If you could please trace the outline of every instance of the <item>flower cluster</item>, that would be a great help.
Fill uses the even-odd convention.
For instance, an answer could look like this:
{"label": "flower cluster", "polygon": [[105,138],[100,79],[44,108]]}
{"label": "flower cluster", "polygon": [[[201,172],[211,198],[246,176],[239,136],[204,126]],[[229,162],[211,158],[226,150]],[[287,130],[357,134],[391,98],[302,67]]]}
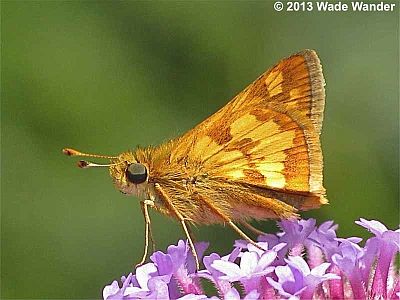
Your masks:
{"label": "flower cluster", "polygon": [[[137,268],[135,273],[121,278],[122,286],[115,281],[103,289],[103,299],[177,299],[181,300],[198,299],[350,299],[400,299],[400,277],[395,265],[395,257],[400,251],[400,228],[394,231],[387,229],[381,222],[362,219],[356,223],[370,231],[374,236],[366,241],[364,247],[360,245],[361,239],[354,237],[344,239],[336,236],[337,226],[331,220],[318,226],[313,218],[308,220],[285,220],[278,223],[281,231],[276,234],[267,234],[259,236],[257,244],[260,248],[241,240],[236,241],[232,252],[224,256],[215,253],[202,257],[208,243],[196,243],[196,250],[205,268],[196,272],[195,262],[187,243],[181,240],[178,244],[169,246],[166,253],[159,251],[150,256],[151,262]],[[214,296],[206,295],[201,284],[201,280],[207,280],[213,284],[217,292]]]}

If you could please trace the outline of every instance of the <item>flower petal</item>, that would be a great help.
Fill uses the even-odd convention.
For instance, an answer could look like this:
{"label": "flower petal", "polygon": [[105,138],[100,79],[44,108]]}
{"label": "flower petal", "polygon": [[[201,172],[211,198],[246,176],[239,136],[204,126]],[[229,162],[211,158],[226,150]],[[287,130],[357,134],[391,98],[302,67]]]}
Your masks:
{"label": "flower petal", "polygon": [[249,275],[256,269],[258,261],[258,254],[254,252],[245,252],[241,258],[240,265],[240,269],[241,269],[243,274],[245,274]]}
{"label": "flower petal", "polygon": [[240,300],[240,295],[238,291],[233,287],[224,295],[224,300]]}
{"label": "flower petal", "polygon": [[148,290],[148,288],[147,283],[151,276],[151,274],[157,272],[157,270],[156,266],[152,263],[148,263],[146,264],[141,266],[136,269],[136,278],[139,284],[140,288],[141,288],[144,290]]}
{"label": "flower petal", "polygon": [[355,223],[367,229],[375,235],[380,237],[383,232],[385,232],[388,230],[386,226],[380,222],[375,220],[368,220],[361,218],[360,217],[360,221],[355,221]]}
{"label": "flower petal", "polygon": [[266,268],[268,266],[273,263],[277,256],[277,253],[274,251],[266,251],[261,257],[257,265],[257,270],[262,270]]}
{"label": "flower petal", "polygon": [[221,276],[221,279],[237,278],[242,276],[243,275],[242,271],[239,266],[231,262],[222,260],[215,260],[211,265],[213,268],[227,275],[225,276]]}
{"label": "flower petal", "polygon": [[277,266],[275,269],[275,273],[278,277],[279,284],[287,281],[294,281],[294,277],[292,272],[289,266]]}
{"label": "flower petal", "polygon": [[117,281],[115,280],[110,284],[112,285],[105,286],[103,290],[103,299],[106,300],[110,298],[112,296],[116,295],[119,291],[120,289]]}
{"label": "flower petal", "polygon": [[326,270],[328,269],[331,264],[329,263],[323,263],[316,267],[311,270],[311,274],[315,276],[321,276],[325,275]]}
{"label": "flower petal", "polygon": [[253,290],[249,292],[243,299],[244,300],[255,300],[259,299],[260,295],[257,290]]}
{"label": "flower petal", "polygon": [[300,271],[306,276],[311,273],[310,269],[308,265],[304,259],[300,256],[290,256],[286,261],[288,264],[289,265],[299,270]]}

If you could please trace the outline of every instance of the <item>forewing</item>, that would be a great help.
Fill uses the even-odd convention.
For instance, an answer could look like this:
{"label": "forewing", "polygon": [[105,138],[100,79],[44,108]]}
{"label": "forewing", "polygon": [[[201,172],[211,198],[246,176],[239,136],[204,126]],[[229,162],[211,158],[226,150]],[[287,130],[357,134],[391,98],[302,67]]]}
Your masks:
{"label": "forewing", "polygon": [[273,103],[277,105],[285,105],[288,110],[293,111],[309,119],[315,128],[315,132],[319,135],[321,131],[325,101],[325,92],[324,87],[325,83],[319,58],[314,50],[305,50],[283,60],[273,67],[261,75],[228,103],[218,111],[189,131],[182,137],[182,141],[195,140],[198,134],[210,127],[214,127],[223,122],[232,115],[247,108],[258,106],[265,107]]}
{"label": "forewing", "polygon": [[[185,164],[185,172],[191,176],[207,176],[210,185],[222,183],[252,189],[253,193],[274,199],[279,196],[282,201],[303,209],[313,208],[327,202],[324,196],[325,192],[322,183],[322,157],[319,136],[322,124],[324,104],[324,81],[318,57],[313,50],[306,50],[284,60],[262,75],[215,114],[175,141],[175,147],[171,150],[170,161]],[[296,205],[296,199],[291,196],[305,197],[302,205]]]}
{"label": "forewing", "polygon": [[324,87],[325,83],[319,58],[314,50],[305,50],[288,58],[284,59],[275,66],[263,74],[232,100],[226,107],[221,110],[224,114],[261,104],[265,106],[269,103],[284,104],[289,111],[296,111],[297,113],[310,119],[315,128],[316,133],[320,134],[323,118],[323,114],[325,99],[325,94]]}

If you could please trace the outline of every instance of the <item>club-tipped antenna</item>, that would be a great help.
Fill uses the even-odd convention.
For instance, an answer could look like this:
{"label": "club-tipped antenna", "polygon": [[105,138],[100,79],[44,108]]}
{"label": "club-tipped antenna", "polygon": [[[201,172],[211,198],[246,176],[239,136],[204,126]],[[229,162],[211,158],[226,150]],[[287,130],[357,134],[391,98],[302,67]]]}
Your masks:
{"label": "club-tipped antenna", "polygon": [[[65,155],[72,156],[90,157],[95,158],[103,158],[112,160],[113,159],[118,159],[118,156],[113,156],[103,155],[84,153],[74,149],[69,148],[65,148],[62,150]],[[77,164],[79,168],[83,168],[100,167],[108,167],[116,165],[123,163],[123,161],[115,162],[117,163],[103,164],[99,164],[88,161],[83,160],[79,160]]]}
{"label": "club-tipped antenna", "polygon": [[117,156],[113,156],[103,155],[84,153],[74,149],[69,148],[65,148],[62,150],[65,155],[72,156],[90,157],[97,158],[113,159],[117,159],[119,157]]}
{"label": "club-tipped antenna", "polygon": [[109,164],[99,164],[83,160],[79,160],[77,164],[79,168],[83,168],[83,169],[87,168],[96,167],[107,167],[117,165],[123,163],[121,162]]}

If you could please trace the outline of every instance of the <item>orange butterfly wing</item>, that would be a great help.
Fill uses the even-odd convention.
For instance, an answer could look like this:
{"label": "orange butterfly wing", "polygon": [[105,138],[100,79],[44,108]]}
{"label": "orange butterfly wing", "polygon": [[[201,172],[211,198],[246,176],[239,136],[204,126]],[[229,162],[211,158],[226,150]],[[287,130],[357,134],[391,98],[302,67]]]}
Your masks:
{"label": "orange butterfly wing", "polygon": [[[257,193],[269,195],[273,191],[282,195],[279,200],[301,209],[311,209],[327,202],[324,196],[325,192],[322,183],[322,155],[319,139],[323,116],[324,102],[324,81],[318,57],[313,50],[306,50],[284,60],[262,75],[220,110],[180,138],[172,150],[171,161],[186,159],[193,162],[192,172],[194,176],[203,172],[209,176],[210,183],[223,181],[227,184],[250,186],[257,188]],[[296,198],[303,199],[297,203]]]}

